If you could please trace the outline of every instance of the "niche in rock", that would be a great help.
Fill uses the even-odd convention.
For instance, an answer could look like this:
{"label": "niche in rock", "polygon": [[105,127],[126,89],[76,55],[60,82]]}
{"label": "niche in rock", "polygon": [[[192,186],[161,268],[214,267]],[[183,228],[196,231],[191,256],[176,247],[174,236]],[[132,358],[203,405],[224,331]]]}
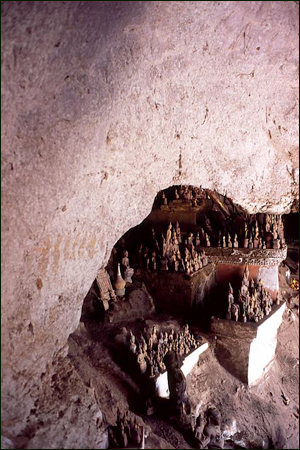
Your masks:
{"label": "niche in rock", "polygon": [[[224,377],[224,369],[245,385],[257,383],[275,358],[278,331],[285,309],[285,302],[279,288],[279,265],[288,258],[286,241],[295,242],[285,232],[284,225],[288,219],[274,214],[250,214],[224,195],[201,187],[187,186],[173,186],[158,193],[154,201],[152,210],[142,223],[127,231],[115,244],[106,267],[100,269],[84,301],[81,320],[85,324],[69,340],[70,356],[96,390],[104,414],[112,429],[111,448],[123,447],[127,437],[117,443],[122,423],[128,421],[128,410],[142,413],[144,418],[155,414],[167,421],[173,414],[171,389],[168,380],[168,352],[175,353],[178,368],[187,379],[190,392],[190,409],[182,401],[184,416],[179,412],[175,422],[180,430],[192,422],[191,414],[198,415],[200,394],[197,383],[193,384],[193,376],[201,370],[208,373],[207,379],[211,378],[210,365]],[[146,422],[139,421],[140,436],[145,436]],[[213,392],[219,387],[220,374],[211,391]],[[139,437],[129,445],[141,445]],[[83,365],[81,357],[83,351],[85,360]],[[107,390],[112,396],[105,396]]]}
{"label": "niche in rock", "polygon": [[170,314],[175,317],[196,321],[200,326],[207,327],[213,315],[225,318],[228,307],[228,290],[230,282],[237,296],[246,268],[249,272],[249,279],[258,285],[259,279],[275,302],[278,292],[278,266],[286,257],[286,248],[284,226],[287,218],[272,214],[249,214],[225,195],[201,187],[176,185],[160,191],[155,198],[151,212],[143,222],[125,233],[114,246],[106,268],[99,271],[98,275],[84,301],[81,320],[85,321],[89,319],[113,322],[125,320],[135,320],[155,312]]}

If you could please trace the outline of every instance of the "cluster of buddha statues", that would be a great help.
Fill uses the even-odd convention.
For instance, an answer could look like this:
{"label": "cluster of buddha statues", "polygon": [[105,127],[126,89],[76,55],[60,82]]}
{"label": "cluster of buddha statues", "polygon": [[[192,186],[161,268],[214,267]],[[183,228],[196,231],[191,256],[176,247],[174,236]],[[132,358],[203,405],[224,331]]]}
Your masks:
{"label": "cluster of buddha statues", "polygon": [[190,233],[187,238],[183,242],[183,238],[178,221],[174,227],[172,223],[169,224],[166,234],[162,233],[161,240],[161,244],[158,243],[155,230],[152,227],[152,242],[150,246],[146,246],[140,245],[138,253],[139,267],[154,272],[158,270],[165,271],[184,272],[182,273],[192,274],[208,264],[208,258],[204,250],[200,251],[199,250],[201,243],[199,232],[195,239],[193,233]]}
{"label": "cluster of buddha statues", "polygon": [[123,328],[122,333],[124,337],[123,341],[128,350],[135,356],[141,374],[146,374],[150,377],[155,377],[166,370],[164,359],[165,355],[170,351],[176,352],[179,357],[183,357],[198,347],[200,343],[190,331],[188,325],[185,325],[183,331],[177,332],[173,329],[158,332],[157,327],[154,325],[151,330],[148,331],[141,334],[139,338],[125,328]]}
{"label": "cluster of buddha statues", "polygon": [[187,186],[188,185],[182,186],[182,185],[173,190],[169,198],[163,190],[161,197],[161,205],[168,205],[168,203],[175,200],[175,202],[184,202],[189,203],[193,206],[197,206],[201,203],[203,199],[207,198],[207,194],[201,187]]}
{"label": "cluster of buddha statues", "polygon": [[257,220],[251,226],[245,222],[243,245],[244,248],[253,248],[255,249],[260,248],[264,249],[269,248],[273,248],[278,249],[284,247],[285,245],[284,231],[282,217],[280,216],[266,214],[264,223],[260,226]]}
{"label": "cluster of buddha statues", "polygon": [[[205,253],[204,247],[211,247],[213,242],[216,244],[215,238],[210,236],[201,226],[194,237],[194,233],[182,233],[178,221],[175,225],[170,222],[168,227],[166,233],[162,233],[160,239],[152,226],[152,241],[145,245],[140,244],[138,251],[138,263],[140,268],[155,272],[159,270],[164,271],[183,272],[188,274],[192,274],[208,264],[208,259]],[[260,249],[281,248],[285,246],[283,224],[281,216],[265,214],[265,221],[262,226],[257,220],[251,223],[245,222],[243,230],[236,230],[240,232],[232,234],[228,232],[225,236],[220,230],[217,247],[221,248],[239,248]]]}
{"label": "cluster of buddha statues", "polygon": [[[139,245],[137,252],[137,262],[139,267],[153,272],[162,271],[168,271],[185,273],[191,275],[207,265],[209,261],[204,248],[212,246],[211,242],[221,248],[278,249],[285,246],[284,231],[283,226],[282,217],[273,215],[265,214],[263,221],[259,220],[249,221],[244,222],[243,229],[238,229],[236,233],[232,233],[228,232],[224,234],[219,230],[219,235],[218,244],[215,236],[211,236],[201,227],[199,227],[197,233],[188,232],[182,233],[178,221],[174,225],[170,222],[166,232],[159,235],[152,226],[152,237],[148,239],[147,243]],[[119,284],[122,285],[120,276],[122,272],[125,283],[131,283],[134,269],[130,267],[128,255],[128,251],[124,250],[119,272],[118,274]],[[122,293],[122,286],[118,291]]]}
{"label": "cluster of buddha statues", "polygon": [[240,217],[241,220],[235,220],[234,212],[230,217],[226,196],[221,200],[220,196],[215,193],[211,193],[212,197],[211,199],[209,192],[201,187],[185,186],[179,186],[169,191],[163,191],[160,196],[161,205],[169,205],[176,208],[176,204],[189,204],[192,206],[200,206],[203,202],[207,201],[215,205],[216,209],[214,210],[211,204],[208,208],[219,212],[223,218],[222,229],[212,223],[210,217],[204,213],[203,222],[204,230],[200,229],[201,246],[217,246],[220,248],[232,248],[275,249],[279,249],[285,247],[284,229],[281,215],[268,214],[262,214],[250,215],[245,212]]}
{"label": "cluster of buddha statues", "polygon": [[149,434],[150,428],[145,426],[145,424],[135,415],[129,412],[128,410],[122,415],[118,409],[116,425],[109,428],[109,434],[110,448],[127,448],[129,444],[133,448],[145,448],[145,440]]}
{"label": "cluster of buddha statues", "polygon": [[[273,301],[268,291],[264,287],[260,278],[257,284],[253,279],[249,282],[249,272],[248,267],[246,267],[242,281],[241,287],[238,291],[238,295],[234,296],[233,288],[229,282],[228,302],[227,319],[242,322],[258,322],[270,314],[274,302]],[[276,304],[281,304],[278,295],[275,301]]]}
{"label": "cluster of buddha statues", "polygon": [[266,214],[265,225],[265,233],[271,233],[272,237],[273,248],[278,248],[283,247],[286,245],[285,241],[284,232],[284,227],[281,215],[274,215]]}
{"label": "cluster of buddha statues", "polygon": [[236,248],[265,249],[270,248],[279,249],[285,246],[284,230],[281,216],[278,216],[266,214],[264,224],[259,224],[257,220],[256,220],[250,224],[249,221],[245,221],[243,230],[236,230],[240,232],[232,234],[228,232],[225,236],[220,230],[219,232],[218,248]]}

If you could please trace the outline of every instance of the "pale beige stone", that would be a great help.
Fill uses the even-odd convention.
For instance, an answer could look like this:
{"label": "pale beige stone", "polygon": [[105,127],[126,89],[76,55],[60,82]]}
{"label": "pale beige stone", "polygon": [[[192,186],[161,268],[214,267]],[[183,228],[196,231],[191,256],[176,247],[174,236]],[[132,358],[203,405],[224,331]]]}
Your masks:
{"label": "pale beige stone", "polygon": [[290,212],[298,195],[298,3],[292,2],[2,2],[2,293],[2,418],[6,428],[17,433],[24,427],[36,393],[43,389],[40,376],[65,345],[69,335],[78,326],[83,300],[100,268],[105,266],[114,243],[130,228],[142,221],[150,211],[156,192],[173,184],[193,184],[223,192],[249,211]]}

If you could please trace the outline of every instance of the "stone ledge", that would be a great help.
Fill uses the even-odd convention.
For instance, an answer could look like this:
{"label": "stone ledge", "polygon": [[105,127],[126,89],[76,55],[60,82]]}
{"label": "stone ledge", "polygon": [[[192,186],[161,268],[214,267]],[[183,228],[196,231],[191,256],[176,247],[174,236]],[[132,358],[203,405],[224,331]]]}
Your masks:
{"label": "stone ledge", "polygon": [[247,385],[255,384],[267,370],[274,358],[277,342],[277,332],[282,320],[282,316],[285,309],[285,302],[280,305],[275,305],[270,315],[264,317],[264,319],[257,323],[242,323],[229,320],[220,319],[213,317],[211,321],[211,329],[217,337],[215,352],[217,358],[221,365],[233,375]]}
{"label": "stone ledge", "polygon": [[222,248],[206,247],[202,247],[199,249],[204,250],[210,261],[211,262],[217,264],[229,264],[248,265],[271,266],[275,266],[280,264],[287,256],[287,247],[280,249],[260,249],[238,248]]}
{"label": "stone ledge", "polygon": [[233,320],[223,319],[213,316],[211,319],[211,331],[212,331],[221,336],[222,335],[227,337],[230,336],[234,336],[238,337],[242,336],[256,337],[260,329],[266,321],[267,321],[286,303],[281,301],[280,305],[273,305],[271,311],[270,315],[265,315],[263,319],[258,322],[247,322],[245,323],[241,322],[237,322]]}

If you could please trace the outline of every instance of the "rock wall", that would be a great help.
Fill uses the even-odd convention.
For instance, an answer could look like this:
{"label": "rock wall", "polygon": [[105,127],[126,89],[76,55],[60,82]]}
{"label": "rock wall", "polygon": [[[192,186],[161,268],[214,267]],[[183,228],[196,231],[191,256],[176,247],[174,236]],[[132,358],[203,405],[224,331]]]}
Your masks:
{"label": "rock wall", "polygon": [[298,2],[79,2],[4,2],[2,6],[2,334],[2,403],[4,427],[14,433],[20,432],[38,391],[42,389],[41,375],[67,342],[67,337],[78,325],[83,300],[100,267],[107,262],[112,246],[126,230],[142,221],[150,211],[156,192],[174,184],[193,184],[223,192],[250,212],[288,213],[294,207],[298,192],[297,178],[298,168]]}

